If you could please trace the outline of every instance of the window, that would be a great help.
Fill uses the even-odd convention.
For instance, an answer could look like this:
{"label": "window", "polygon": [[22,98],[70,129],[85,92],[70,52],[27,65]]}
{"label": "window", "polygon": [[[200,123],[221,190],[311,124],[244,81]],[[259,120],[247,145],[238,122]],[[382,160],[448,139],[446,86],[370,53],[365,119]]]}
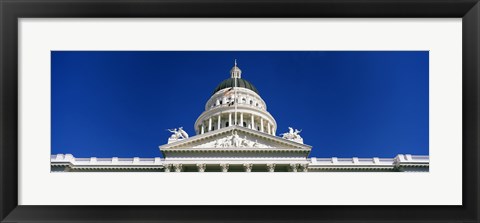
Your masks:
{"label": "window", "polygon": [[247,126],[246,122],[243,122],[243,126],[246,127]]}
{"label": "window", "polygon": [[229,126],[229,122],[226,122],[225,127],[228,127]]}

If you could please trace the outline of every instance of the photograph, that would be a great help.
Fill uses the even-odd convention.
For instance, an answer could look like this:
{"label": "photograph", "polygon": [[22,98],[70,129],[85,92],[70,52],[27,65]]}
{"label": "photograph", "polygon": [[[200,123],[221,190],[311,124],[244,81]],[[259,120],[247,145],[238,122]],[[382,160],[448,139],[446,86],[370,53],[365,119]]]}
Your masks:
{"label": "photograph", "polygon": [[289,172],[293,173],[316,172],[429,172],[429,51],[51,51],[51,144],[50,169],[52,173],[67,172],[176,172]]}
{"label": "photograph", "polygon": [[46,0],[26,1],[0,0],[0,59],[1,108],[0,117],[0,222],[256,222],[403,222],[408,223],[457,222],[480,222],[480,173],[480,88],[480,0],[450,1],[438,0],[376,1],[325,0],[219,1],[159,0],[137,1]]}

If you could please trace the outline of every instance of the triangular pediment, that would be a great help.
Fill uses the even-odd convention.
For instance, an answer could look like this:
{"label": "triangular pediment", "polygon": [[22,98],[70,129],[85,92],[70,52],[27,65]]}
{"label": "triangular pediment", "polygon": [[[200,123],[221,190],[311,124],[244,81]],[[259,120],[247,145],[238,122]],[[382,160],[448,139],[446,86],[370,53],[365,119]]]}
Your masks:
{"label": "triangular pediment", "polygon": [[235,126],[231,126],[229,127],[198,135],[172,143],[160,146],[160,150],[181,149],[254,149],[289,149],[310,150],[311,146],[299,143],[268,134],[243,127]]}

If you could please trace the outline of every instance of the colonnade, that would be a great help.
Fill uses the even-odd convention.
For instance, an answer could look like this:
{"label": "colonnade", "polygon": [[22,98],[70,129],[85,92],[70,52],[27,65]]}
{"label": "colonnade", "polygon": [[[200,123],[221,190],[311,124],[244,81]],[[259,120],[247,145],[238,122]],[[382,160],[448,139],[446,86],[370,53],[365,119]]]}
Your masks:
{"label": "colonnade", "polygon": [[[246,127],[252,129],[272,135],[275,135],[276,131],[273,124],[269,121],[260,116],[256,116],[252,114],[247,114],[251,117],[247,118],[242,111],[237,113],[238,126]],[[230,113],[225,113],[210,117],[199,126],[200,134],[204,134],[205,132],[209,132],[214,130],[218,130],[218,129],[235,125],[235,112],[228,112]]]}
{"label": "colonnade", "polygon": [[[308,164],[302,163],[289,163],[291,164],[286,164],[287,170],[290,172],[308,172]],[[175,164],[164,164],[164,172],[184,172],[185,168],[184,164],[177,163]],[[269,163],[265,164],[255,164],[256,166],[261,165],[263,169],[259,172],[275,172],[277,164],[273,163]],[[234,164],[237,168],[240,166],[244,172],[252,172],[254,164],[250,163],[245,163],[241,164]],[[207,164],[203,163],[193,164],[196,168],[197,172],[207,172]],[[229,172],[229,168],[233,165],[227,163],[215,164],[218,165],[217,172],[219,167],[221,172]],[[285,163],[283,166],[285,167]]]}

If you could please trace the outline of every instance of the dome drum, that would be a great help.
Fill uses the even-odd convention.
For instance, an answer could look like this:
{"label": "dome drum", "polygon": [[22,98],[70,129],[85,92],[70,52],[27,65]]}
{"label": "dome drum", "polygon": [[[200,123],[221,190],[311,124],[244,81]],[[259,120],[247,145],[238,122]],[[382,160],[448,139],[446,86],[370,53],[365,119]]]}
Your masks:
{"label": "dome drum", "polygon": [[213,108],[220,107],[231,106],[233,103],[235,95],[234,93],[229,93],[232,91],[236,91],[237,96],[238,100],[238,105],[245,105],[258,108],[256,109],[266,110],[267,108],[266,104],[262,98],[256,93],[250,90],[243,88],[233,88],[232,90],[228,90],[224,89],[219,91],[212,96],[207,102],[205,106],[205,110],[215,109]]}
{"label": "dome drum", "polygon": [[275,135],[277,126],[275,120],[267,110],[266,104],[260,96],[258,91],[255,86],[248,81],[240,77],[242,72],[235,62],[234,67],[230,70],[231,77],[221,82],[215,89],[212,95],[205,105],[205,111],[199,117],[195,123],[194,128],[197,134],[203,134],[212,131],[231,126],[236,125],[265,133],[271,135]]}
{"label": "dome drum", "polygon": [[274,135],[276,128],[276,122],[272,116],[268,113],[255,111],[247,108],[247,109],[237,109],[236,119],[237,121],[235,122],[235,110],[221,111],[210,111],[203,114],[199,117],[195,123],[195,130],[197,134],[201,134],[206,132],[218,130],[218,129],[228,127],[236,123],[240,126],[245,127],[266,133]]}

